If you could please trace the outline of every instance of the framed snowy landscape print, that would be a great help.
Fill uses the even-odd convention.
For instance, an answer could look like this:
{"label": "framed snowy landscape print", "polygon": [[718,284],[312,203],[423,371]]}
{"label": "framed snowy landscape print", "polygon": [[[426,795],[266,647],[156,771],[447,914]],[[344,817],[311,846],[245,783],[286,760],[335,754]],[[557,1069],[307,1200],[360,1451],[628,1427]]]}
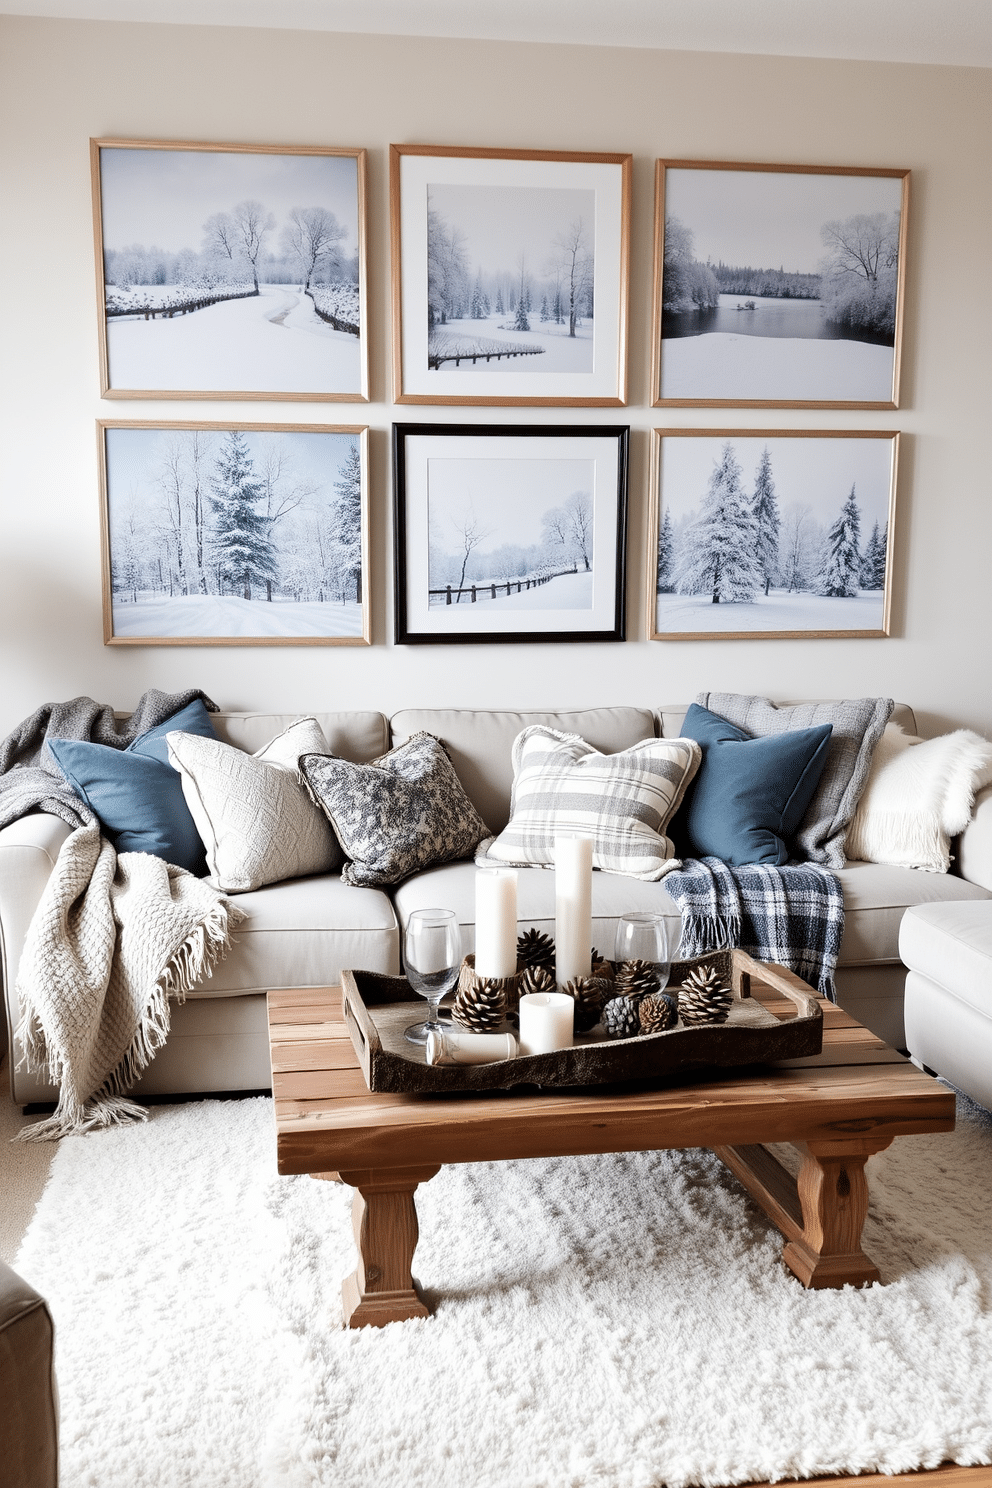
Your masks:
{"label": "framed snowy landscape print", "polygon": [[622,641],[625,637],[625,548],[628,428],[619,426],[462,425],[396,424],[394,428],[395,568],[396,640],[399,644],[566,641]]}
{"label": "framed snowy landscape print", "polygon": [[654,430],[648,592],[655,595],[648,638],[662,640],[759,638],[884,637],[890,633],[892,575],[891,548],[894,525],[898,433],[886,431],[692,430]]}
{"label": "framed snowy landscape print", "polygon": [[897,407],[903,311],[909,171],[902,170],[738,164],[676,160],[656,162],[654,357],[655,405],[890,409]]}
{"label": "framed snowy landscape print", "polygon": [[368,352],[366,322],[365,154],[364,150],[97,139],[91,145],[102,395],[109,398],[176,398],[341,401],[368,401]]}
{"label": "framed snowy landscape print", "polygon": [[572,406],[620,406],[626,402],[626,350],[631,164],[630,155],[391,145],[391,198],[394,394],[398,403]]}
{"label": "framed snowy landscape print", "polygon": [[102,421],[98,424],[102,491],[104,642],[115,645],[362,645],[370,642],[368,552],[367,429],[353,426],[195,423],[146,423]]}

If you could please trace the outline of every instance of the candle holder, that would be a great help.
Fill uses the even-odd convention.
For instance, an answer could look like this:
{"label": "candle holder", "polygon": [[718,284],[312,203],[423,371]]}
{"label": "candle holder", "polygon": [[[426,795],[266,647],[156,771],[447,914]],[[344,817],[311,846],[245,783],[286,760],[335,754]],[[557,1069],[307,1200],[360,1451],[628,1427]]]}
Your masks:
{"label": "candle holder", "polygon": [[510,977],[494,978],[481,978],[475,972],[475,953],[468,953],[462,960],[454,1003],[451,1010],[452,1019],[457,1026],[475,1032],[489,1032],[501,1029],[507,1021],[517,1019],[520,991],[520,971]]}

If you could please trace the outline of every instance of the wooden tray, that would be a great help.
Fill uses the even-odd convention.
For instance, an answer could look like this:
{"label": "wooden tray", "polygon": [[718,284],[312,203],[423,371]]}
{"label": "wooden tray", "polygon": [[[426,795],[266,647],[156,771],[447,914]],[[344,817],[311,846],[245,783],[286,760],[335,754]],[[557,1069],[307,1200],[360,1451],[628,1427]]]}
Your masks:
{"label": "wooden tray", "polygon": [[[344,1017],[369,1089],[374,1092],[427,1093],[494,1090],[530,1084],[545,1088],[590,1086],[650,1078],[697,1066],[733,1066],[812,1056],[821,1052],[823,1032],[821,1006],[812,991],[805,993],[773,966],[756,962],[736,948],[673,964],[669,986],[678,985],[693,966],[712,965],[731,983],[735,997],[727,1023],[700,1027],[677,1027],[663,1032],[617,1040],[606,1039],[601,1030],[578,1036],[573,1048],[483,1065],[427,1066],[425,1049],[406,1042],[403,1030],[412,1023],[424,1021],[427,1006],[422,998],[411,998],[407,980],[364,971],[342,970]],[[749,994],[752,974],[795,1005],[796,1016],[782,1021]]]}

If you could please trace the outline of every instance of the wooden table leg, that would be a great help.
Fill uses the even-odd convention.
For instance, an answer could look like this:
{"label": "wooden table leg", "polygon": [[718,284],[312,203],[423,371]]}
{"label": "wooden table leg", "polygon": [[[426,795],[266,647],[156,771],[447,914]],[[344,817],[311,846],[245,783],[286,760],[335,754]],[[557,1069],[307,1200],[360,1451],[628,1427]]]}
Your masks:
{"label": "wooden table leg", "polygon": [[429,1316],[431,1311],[420,1295],[410,1269],[419,1234],[414,1195],[419,1183],[428,1181],[440,1170],[438,1165],[417,1168],[340,1171],[339,1180],[356,1189],[353,1202],[353,1225],[358,1252],[358,1266],[342,1285],[344,1323],[346,1327],[380,1326],[390,1322]]}
{"label": "wooden table leg", "polygon": [[807,1288],[839,1288],[847,1284],[862,1286],[881,1279],[878,1269],[861,1248],[861,1235],[868,1208],[869,1195],[864,1169],[868,1156],[887,1147],[893,1139],[857,1138],[792,1144],[803,1159],[797,1180],[764,1146],[718,1147],[714,1149],[786,1237],[782,1260]]}

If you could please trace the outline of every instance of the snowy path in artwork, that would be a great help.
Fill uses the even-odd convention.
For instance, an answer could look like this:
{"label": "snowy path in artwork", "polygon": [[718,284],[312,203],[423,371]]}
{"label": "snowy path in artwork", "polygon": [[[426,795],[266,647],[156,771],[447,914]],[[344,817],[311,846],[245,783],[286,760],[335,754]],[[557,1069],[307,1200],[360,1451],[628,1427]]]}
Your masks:
{"label": "snowy path in artwork", "polygon": [[107,325],[108,351],[112,387],[119,389],[275,393],[359,393],[361,389],[360,338],[334,329],[315,315],[311,301],[292,289],[263,285],[259,296],[227,301],[176,319],[112,320]]}
{"label": "snowy path in artwork", "polygon": [[657,595],[657,630],[666,633],[730,632],[837,631],[881,630],[883,621],[883,596],[880,590],[864,592],[855,598],[834,598],[772,590],[767,598],[763,596],[752,603],[726,603],[714,605],[710,595]]}
{"label": "snowy path in artwork", "polygon": [[116,637],[214,637],[263,638],[356,637],[362,635],[362,607],[357,604],[248,600],[231,596],[180,596],[135,604],[115,602],[113,608],[114,633]]}
{"label": "snowy path in artwork", "polygon": [[854,341],[778,338],[722,333],[666,339],[663,344],[661,385],[663,398],[805,401],[889,401],[892,396],[893,348]]}

